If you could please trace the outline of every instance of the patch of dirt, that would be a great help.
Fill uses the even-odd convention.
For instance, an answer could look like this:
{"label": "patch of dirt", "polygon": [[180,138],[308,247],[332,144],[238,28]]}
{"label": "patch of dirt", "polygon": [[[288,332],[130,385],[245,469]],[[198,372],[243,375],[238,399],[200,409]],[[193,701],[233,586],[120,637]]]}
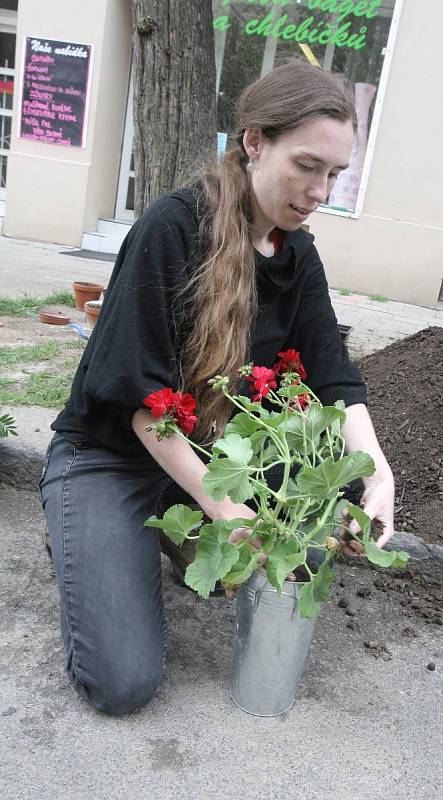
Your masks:
{"label": "patch of dirt", "polygon": [[[66,373],[67,369],[65,363],[67,359],[80,359],[82,352],[81,340],[78,332],[67,325],[58,325],[42,323],[35,314],[26,317],[6,316],[0,316],[0,346],[9,348],[28,347],[38,345],[44,345],[48,342],[56,342],[62,345],[57,353],[53,356],[36,361],[13,364],[1,369],[1,377],[15,382],[10,389],[19,390],[26,377],[31,374],[46,371],[56,374]],[[85,324],[83,312],[61,305],[47,307],[54,313],[59,310],[68,315],[73,322],[77,322],[86,330],[91,330]]]}
{"label": "patch of dirt", "polygon": [[[441,582],[437,573],[434,581],[428,576],[423,576],[418,569],[413,570],[386,570],[362,563],[356,564],[350,556],[334,566],[338,578],[334,588],[334,596],[346,620],[346,627],[355,632],[360,633],[361,623],[365,617],[365,609],[368,604],[384,602],[388,606],[395,607],[400,621],[402,637],[414,638],[418,635],[416,625],[424,623],[428,625],[443,626]],[[382,655],[376,647],[367,649],[373,651],[371,655]]]}
{"label": "patch of dirt", "polygon": [[396,488],[395,509],[395,529],[414,533],[427,542],[443,546],[443,327],[430,327],[385,348],[356,362],[369,388],[369,409],[379,441],[394,474]]}
{"label": "patch of dirt", "polygon": [[[0,316],[1,326],[0,338],[2,347],[9,346],[13,347],[39,345],[49,341],[63,341],[80,339],[78,333],[66,325],[53,325],[40,322],[37,316],[33,314],[27,317],[7,316]],[[72,322],[77,322],[84,326],[85,315],[79,310],[63,305],[56,306],[48,306],[48,310],[54,313],[61,311],[71,318]]]}

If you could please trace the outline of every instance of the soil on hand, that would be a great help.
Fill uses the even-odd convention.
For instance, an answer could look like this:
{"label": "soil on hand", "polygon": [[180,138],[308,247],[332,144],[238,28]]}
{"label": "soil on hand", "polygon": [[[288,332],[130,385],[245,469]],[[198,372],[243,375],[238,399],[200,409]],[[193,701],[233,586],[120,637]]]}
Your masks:
{"label": "soil on hand", "polygon": [[395,529],[413,532],[427,542],[443,545],[443,328],[431,327],[395,343],[357,362],[369,389],[369,409],[380,444],[393,471],[396,485],[395,516]]}

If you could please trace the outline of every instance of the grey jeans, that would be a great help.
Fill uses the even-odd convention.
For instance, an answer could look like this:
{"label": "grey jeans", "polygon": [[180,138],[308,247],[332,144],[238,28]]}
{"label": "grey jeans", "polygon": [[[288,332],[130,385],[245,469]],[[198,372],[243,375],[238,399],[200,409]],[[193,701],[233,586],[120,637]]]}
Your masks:
{"label": "grey jeans", "polygon": [[165,657],[165,621],[163,605],[158,531],[143,526],[145,519],[156,511],[158,502],[170,479],[160,468],[154,469],[148,456],[139,458],[125,457],[107,449],[83,443],[73,444],[56,433],[49,447],[39,489],[47,523],[60,596],[61,630],[67,657],[67,669],[70,680],[80,696],[95,709],[112,714],[122,714],[146,705],[156,692],[163,676]]}

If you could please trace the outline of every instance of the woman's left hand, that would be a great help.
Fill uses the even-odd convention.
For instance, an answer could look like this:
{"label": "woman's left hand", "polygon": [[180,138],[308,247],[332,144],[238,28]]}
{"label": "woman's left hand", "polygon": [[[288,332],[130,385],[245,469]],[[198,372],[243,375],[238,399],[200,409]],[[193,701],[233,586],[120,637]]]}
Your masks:
{"label": "woman's left hand", "polygon": [[[376,543],[378,547],[382,548],[394,534],[394,505],[395,489],[393,476],[390,469],[377,473],[364,481],[365,489],[361,502],[364,511],[370,518],[379,522],[383,527],[383,532]],[[364,545],[354,539],[347,541],[346,532],[342,531],[340,537],[343,544],[343,552],[348,555],[359,555],[364,553]],[[354,519],[347,525],[352,533],[357,534],[362,530]],[[346,507],[343,512],[344,520],[349,520]]]}

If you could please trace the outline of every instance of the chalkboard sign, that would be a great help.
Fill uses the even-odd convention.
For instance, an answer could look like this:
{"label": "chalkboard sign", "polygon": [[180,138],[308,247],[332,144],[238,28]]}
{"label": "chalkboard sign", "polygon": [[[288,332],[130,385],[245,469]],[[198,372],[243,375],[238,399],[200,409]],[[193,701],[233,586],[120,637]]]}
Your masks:
{"label": "chalkboard sign", "polygon": [[57,145],[84,147],[86,138],[86,124],[92,57],[92,46],[30,37],[25,37],[21,109],[19,125],[19,137]]}

